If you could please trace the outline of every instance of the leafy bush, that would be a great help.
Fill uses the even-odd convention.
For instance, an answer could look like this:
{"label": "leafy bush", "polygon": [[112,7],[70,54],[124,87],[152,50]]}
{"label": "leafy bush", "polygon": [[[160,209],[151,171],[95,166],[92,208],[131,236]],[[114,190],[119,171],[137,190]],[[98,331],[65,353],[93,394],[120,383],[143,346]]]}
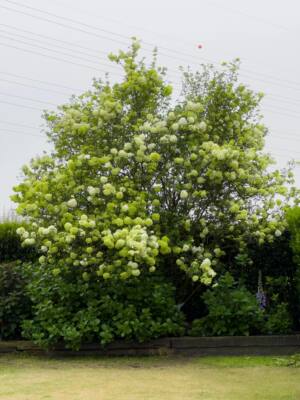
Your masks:
{"label": "leafy bush", "polygon": [[[263,287],[267,298],[267,306],[266,313],[269,313],[276,306],[281,303],[288,303],[288,312],[292,319],[293,330],[299,330],[300,326],[300,304],[299,300],[300,296],[299,273],[299,268],[293,256],[293,252],[291,248],[291,233],[288,228],[279,236],[274,238],[273,243],[266,243],[259,245],[252,240],[248,243],[244,253],[236,256],[232,250],[228,250],[224,265],[223,270],[230,272],[235,279],[244,284],[251,293],[255,293],[257,290],[259,274],[261,274],[263,283]],[[229,269],[226,265],[230,265]]]}
{"label": "leafy bush", "polygon": [[23,320],[30,317],[31,310],[31,306],[29,298],[25,293],[25,288],[26,282],[23,273],[23,268],[20,263],[12,262],[10,263],[6,263],[0,264],[0,339],[11,339],[20,338],[21,334],[21,324]]}
{"label": "leafy bush", "polygon": [[279,303],[272,307],[266,316],[266,320],[265,324],[263,328],[263,332],[269,334],[287,334],[291,332],[292,320],[289,312],[287,303]]}
{"label": "leafy bush", "polygon": [[286,212],[287,219],[291,233],[291,246],[293,250],[295,257],[296,261],[300,267],[300,208],[299,206],[297,207],[291,208]]}
{"label": "leafy bush", "polygon": [[297,272],[295,277],[296,285],[295,283],[297,296],[293,304],[298,305],[298,315],[297,313],[298,321],[298,329],[300,326],[300,208],[298,205],[297,207],[291,208],[287,211],[286,215],[289,227],[291,234],[291,240],[290,244],[293,251],[294,257],[295,262],[297,266]]}
{"label": "leafy bush", "polygon": [[54,276],[51,270],[38,266],[32,266],[28,272],[31,274],[31,282],[28,289],[34,304],[34,317],[24,322],[24,334],[43,347],[50,347],[60,342],[64,342],[67,347],[78,348],[83,342],[99,342],[106,344],[116,339],[120,339],[144,341],[162,336],[173,335],[179,335],[183,333],[183,316],[176,307],[174,300],[174,289],[170,284],[163,282],[161,277],[145,275],[141,281],[134,279],[124,282],[116,280],[111,280],[107,283],[100,279],[83,281],[81,276],[66,271],[65,275]]}
{"label": "leafy bush", "polygon": [[266,276],[263,290],[265,299],[264,303],[264,325],[262,328],[263,333],[272,334],[286,334],[291,332],[293,324],[293,320],[291,310],[293,310],[292,304],[285,301],[290,284],[289,278],[286,276],[272,277]]}
{"label": "leafy bush", "polygon": [[17,260],[26,260],[34,258],[35,252],[33,247],[23,247],[21,241],[20,236],[16,232],[18,228],[20,228],[21,224],[17,222],[13,221],[8,221],[0,223],[0,262],[7,262]]}
{"label": "leafy bush", "polygon": [[206,305],[209,313],[204,317],[193,321],[192,328],[190,332],[191,336],[211,336],[234,335],[249,335],[258,332],[262,325],[263,319],[263,314],[259,307],[255,296],[250,293],[244,286],[237,286],[232,276],[227,273],[220,278],[218,284],[213,288],[206,291],[203,296]]}

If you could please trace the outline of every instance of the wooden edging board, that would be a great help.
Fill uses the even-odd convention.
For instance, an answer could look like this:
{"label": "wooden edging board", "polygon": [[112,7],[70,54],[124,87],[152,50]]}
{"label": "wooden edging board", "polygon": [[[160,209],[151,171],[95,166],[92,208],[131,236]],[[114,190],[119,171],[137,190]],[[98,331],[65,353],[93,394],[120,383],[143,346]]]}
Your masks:
{"label": "wooden edging board", "polygon": [[300,334],[292,335],[256,336],[200,337],[171,337],[163,338],[143,343],[121,341],[117,341],[104,347],[99,344],[94,343],[83,345],[78,351],[68,350],[63,345],[59,346],[52,350],[46,352],[31,342],[27,341],[0,341],[0,354],[9,353],[22,353],[58,355],[62,356],[73,355],[114,355],[118,356],[137,355],[183,355],[191,356],[195,355],[199,356],[212,355],[287,355],[300,353]]}

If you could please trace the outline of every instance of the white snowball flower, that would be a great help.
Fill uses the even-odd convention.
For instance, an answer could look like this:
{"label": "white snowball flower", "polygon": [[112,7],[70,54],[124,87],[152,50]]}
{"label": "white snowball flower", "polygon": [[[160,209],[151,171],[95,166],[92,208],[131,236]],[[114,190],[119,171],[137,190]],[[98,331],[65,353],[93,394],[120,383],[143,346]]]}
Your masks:
{"label": "white snowball flower", "polygon": [[187,124],[187,122],[186,118],[182,117],[181,117],[178,122],[179,126],[183,126]]}
{"label": "white snowball flower", "polygon": [[70,199],[67,203],[67,205],[71,208],[75,208],[77,206],[77,202],[75,198]]}
{"label": "white snowball flower", "polygon": [[205,122],[203,120],[201,123],[200,121],[199,128],[200,129],[203,131],[205,131],[207,126]]}
{"label": "white snowball flower", "polygon": [[96,195],[96,194],[100,193],[100,189],[99,188],[91,187],[93,186],[88,186],[87,189],[88,193],[92,196]]}
{"label": "white snowball flower", "polygon": [[25,231],[24,227],[21,227],[17,229],[16,232],[18,235],[22,235],[26,232]]}
{"label": "white snowball flower", "polygon": [[202,261],[202,262],[200,267],[203,268],[207,268],[211,266],[211,262],[210,259],[206,258]]}
{"label": "white snowball flower", "polygon": [[182,190],[180,193],[180,198],[182,199],[186,199],[188,196],[188,192],[186,190]]}

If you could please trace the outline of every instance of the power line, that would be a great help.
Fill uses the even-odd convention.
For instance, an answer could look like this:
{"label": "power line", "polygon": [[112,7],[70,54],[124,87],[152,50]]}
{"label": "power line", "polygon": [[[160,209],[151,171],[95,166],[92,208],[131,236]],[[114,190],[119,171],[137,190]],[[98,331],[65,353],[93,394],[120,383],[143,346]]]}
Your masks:
{"label": "power line", "polygon": [[[48,36],[40,34],[30,31],[22,29],[5,24],[0,24],[2,26],[22,32],[35,36],[44,38],[48,41],[53,41],[65,44],[65,45],[77,48],[85,49],[86,50],[90,50],[89,53],[77,50],[76,52],[98,60],[104,58],[100,58],[96,49],[91,49],[63,40],[58,39]],[[287,82],[293,84],[298,84],[298,83],[273,77],[269,75],[258,72],[255,74],[267,77],[271,79],[276,80],[283,82]],[[28,37],[19,34],[13,33],[16,35],[27,40],[35,41],[39,42],[43,44],[46,43],[44,41]],[[102,64],[103,65],[108,66],[111,68],[118,68],[117,66],[109,64]],[[56,47],[67,50],[72,50],[63,46],[55,45]],[[173,70],[168,68],[168,70],[178,75],[178,71]],[[0,30],[0,32],[11,34],[5,30]],[[41,48],[51,51],[58,52],[51,49],[47,49],[44,47]],[[81,60],[83,59],[81,57],[77,57],[71,54],[72,57],[78,58]],[[251,71],[244,68],[240,70],[249,71],[250,74]],[[57,52],[61,54],[65,55],[65,53]],[[50,43],[51,47],[55,44]],[[107,54],[102,52],[100,53]]]}
{"label": "power line", "polygon": [[300,106],[300,100],[296,99],[294,99],[287,97],[279,95],[277,96],[267,92],[266,97],[263,98],[263,101],[269,101],[267,100],[276,101],[280,101],[284,103],[292,104],[298,106]]}
{"label": "power line", "polygon": [[296,118],[300,118],[300,114],[298,115],[291,114],[283,112],[281,112],[286,110],[279,109],[279,111],[278,111],[275,109],[268,108],[264,107],[264,111],[265,110],[272,113],[277,113],[275,114],[280,115]]}
{"label": "power line", "polygon": [[0,100],[0,103],[14,106],[22,108],[25,108],[35,110],[42,112],[45,110],[41,109],[34,107],[26,105],[14,103],[13,102],[9,102],[2,100]]}
{"label": "power line", "polygon": [[[128,45],[128,43],[115,39],[114,39],[101,35],[91,32],[85,30],[81,28],[77,28],[70,26],[67,25],[61,22],[55,21],[52,20],[41,16],[37,16],[24,11],[14,9],[9,7],[3,6],[1,5],[0,7],[9,11],[12,11],[38,19],[64,27],[87,34],[93,36],[97,36],[102,39],[106,39],[124,45]],[[55,14],[49,13],[40,9],[27,6],[17,3],[13,2],[15,5],[36,11],[37,11],[44,14],[53,16],[57,18],[60,18],[64,20],[69,20],[68,18],[59,16]],[[74,22],[83,25],[87,25],[76,21]],[[9,0],[1,0],[3,1],[10,2]],[[98,28],[93,28],[98,30]],[[90,25],[89,28],[91,28]]]}
{"label": "power line", "polygon": [[[1,0],[27,9],[36,11],[53,17],[62,19],[80,25],[99,31],[107,33],[121,38],[130,39],[125,35],[110,31],[94,26],[80,22],[80,21],[65,17],[39,9],[39,8],[27,6],[17,2],[9,0]],[[90,32],[82,29],[73,27],[59,22],[43,18],[43,17],[27,13],[23,11],[9,8],[4,6],[0,6],[11,11],[22,13],[30,16],[34,18],[47,20],[47,22],[58,24],[65,27],[69,29],[76,30],[83,32],[87,34],[104,38],[108,40],[115,41],[122,44],[127,45],[127,43],[121,42],[119,40],[113,39],[109,37],[104,37],[99,35],[94,32]],[[247,73],[255,74],[256,77],[258,74],[269,77],[270,79],[279,81],[284,82],[284,80],[277,77],[273,77],[269,75],[261,73],[257,73],[257,71],[253,71],[245,69],[243,70]],[[186,57],[191,57],[191,54],[183,53],[177,50],[172,49],[167,47],[160,46],[160,48],[179,55]],[[285,81],[292,84],[300,85],[300,82]],[[156,46],[152,43],[146,42],[144,41],[143,43],[152,46]],[[168,57],[175,58],[167,54],[160,53]],[[211,62],[210,60],[200,57],[204,60]],[[187,60],[180,59],[185,62],[189,62]],[[150,51],[148,48],[144,50]],[[197,65],[199,63],[191,63]]]}
{"label": "power line", "polygon": [[267,140],[268,138],[270,143],[270,140],[274,139],[285,140],[285,141],[290,140],[294,142],[300,142],[300,138],[294,138],[287,136],[274,135],[270,134],[270,135],[266,137]]}
{"label": "power line", "polygon": [[3,82],[7,83],[21,86],[29,88],[31,88],[44,91],[47,92],[51,92],[57,94],[70,96],[70,93],[62,92],[54,90],[50,88],[44,88],[36,86],[18,82],[13,80],[9,80],[1,78],[0,77],[0,81]]}
{"label": "power line", "polygon": [[[164,37],[172,40],[173,42],[174,36],[169,35],[164,32],[164,33],[160,32],[156,32],[147,28],[135,25],[129,24],[124,23],[124,20],[112,18],[102,15],[97,14],[94,10],[92,12],[88,12],[86,9],[76,6],[75,5],[73,0],[71,3],[72,10],[76,10],[80,12],[82,16],[83,13],[94,18],[100,19],[106,21],[112,22],[112,23],[125,26],[131,29],[144,31],[145,32],[150,33],[156,36],[160,37],[164,36]],[[55,4],[62,8],[66,8],[70,11],[70,5],[64,4],[66,5],[61,5],[62,1],[61,0],[57,1],[56,0],[52,0],[52,3],[57,3]],[[191,42],[187,41],[178,36],[175,37],[176,41],[181,41],[183,44],[191,46]]]}
{"label": "power line", "polygon": [[63,59],[53,56],[44,54],[33,50],[25,49],[15,46],[4,43],[0,43],[1,46],[3,46],[16,49],[24,52],[33,54],[45,57],[58,61],[70,64],[88,69],[106,73],[106,71],[98,69],[94,67],[83,64],[73,62],[73,61]]}
{"label": "power line", "polygon": [[[100,28],[96,26],[93,26],[71,18],[61,16],[57,14],[45,11],[35,7],[33,7],[9,0],[2,0],[11,4],[38,12],[47,15],[67,21],[73,23],[101,32],[117,37],[122,39],[131,40],[131,38],[125,35],[121,34],[111,31]],[[190,57],[190,54],[186,54],[173,49],[161,46],[162,49],[174,53]],[[105,37],[98,35],[98,36],[123,45],[127,45],[129,43],[121,41],[118,39],[114,39],[109,37]],[[59,22],[54,22],[51,20],[42,17],[37,17],[45,20],[49,22],[58,24],[64,26],[66,26]],[[157,47],[152,43],[143,41],[144,44],[153,47]],[[88,34],[94,34],[79,28],[76,29]],[[17,12],[22,12],[14,9],[10,9]],[[7,9],[9,7],[0,6]],[[36,18],[37,16],[29,15]],[[68,28],[72,28],[69,25]]]}
{"label": "power line", "polygon": [[[57,61],[63,62],[82,67],[94,70],[100,72],[107,73],[107,71],[100,69],[97,68],[90,65],[76,63],[70,60],[62,59],[51,55],[38,52],[34,50],[22,48],[5,43],[0,43],[0,45],[7,47],[13,48],[21,51],[34,54],[53,59]],[[64,54],[64,53],[51,49],[42,46],[34,45],[30,43],[29,44],[23,41],[16,39],[8,37],[8,39],[14,41],[35,47],[41,48],[47,51],[51,51],[60,54]],[[114,72],[110,72],[111,75],[115,75],[119,77],[123,76]],[[172,84],[180,89],[180,85],[174,83]],[[300,90],[300,88],[295,88],[296,90]],[[261,81],[265,82],[265,80],[261,79]],[[75,58],[81,59],[83,59],[79,57]],[[76,57],[72,55],[71,55],[71,57]],[[271,83],[276,84],[278,83],[275,83],[271,82]]]}
{"label": "power line", "polygon": [[10,135],[11,133],[16,134],[18,134],[24,136],[43,137],[42,138],[46,139],[46,137],[42,135],[28,133],[16,131],[9,129],[2,130],[0,127],[0,134],[2,134],[2,133]]}
{"label": "power line", "polygon": [[[0,8],[6,9],[6,10],[22,14],[30,17],[48,22],[74,31],[81,32],[94,37],[97,37],[122,44],[127,46],[130,43],[126,43],[106,36],[100,35],[94,32],[90,32],[80,28],[76,28],[60,22],[56,21],[43,17],[34,15],[27,12],[0,5]],[[188,62],[188,60],[186,59],[179,58],[178,56],[174,56],[160,52],[160,54],[165,56],[166,57],[174,59],[183,61],[184,62]],[[44,11],[39,9],[35,9],[39,12],[43,13]],[[179,52],[170,49],[167,51],[170,51],[178,53]],[[26,7],[28,6],[21,5],[19,3],[19,6],[28,8]],[[93,29],[99,29],[96,27],[89,27]],[[198,65],[198,63],[193,63],[194,65]],[[152,50],[146,49],[144,50],[148,51]],[[57,16],[60,18],[65,18],[63,17]],[[79,22],[75,22],[80,24],[82,24]],[[5,1],[9,1],[7,0],[2,0]],[[146,44],[145,41],[144,44]]]}
{"label": "power line", "polygon": [[296,85],[300,86],[300,82],[297,82],[284,79],[280,78],[267,74],[250,70],[243,67],[241,67],[241,71],[242,70],[249,74],[255,74],[255,76],[260,75],[260,76],[269,78],[269,79],[281,82],[290,84],[291,85]]}
{"label": "power line", "polygon": [[6,124],[16,126],[22,127],[30,129],[39,129],[39,127],[38,126],[34,126],[13,122],[8,121],[0,120],[0,124]]}
{"label": "power line", "polygon": [[[267,83],[271,83],[269,84],[275,85],[286,88],[298,91],[300,91],[300,85],[299,87],[295,87],[290,85],[287,85],[283,83],[279,80],[278,82],[274,80],[275,81],[270,80],[266,80],[265,78],[256,77],[254,78],[246,72],[246,74],[243,72],[240,73],[241,76],[246,78],[247,79],[252,79],[253,81],[257,81]],[[297,83],[296,83],[297,85],[299,84]],[[242,72],[242,69],[241,70]]]}
{"label": "power line", "polygon": [[[45,37],[47,41],[51,40],[56,42],[60,42],[69,46],[76,48],[76,52],[98,60],[103,60],[107,61],[107,53],[103,52],[99,52],[106,55],[106,58],[101,57],[97,54],[99,53],[96,49],[92,49],[92,52],[88,53],[77,50],[77,47],[81,48],[86,49],[84,46],[80,46],[76,44],[47,36],[35,33],[34,32],[17,28],[4,24],[0,24],[0,25],[8,27],[19,31],[28,33],[34,36],[41,37]],[[54,44],[45,42],[45,41],[18,34],[19,33],[12,33],[5,30],[0,30],[0,31],[10,35],[18,36],[22,38],[27,40],[39,42],[43,44],[50,44],[50,46],[54,46]],[[59,52],[55,50],[44,47],[41,47],[37,45],[32,45],[31,43],[27,43],[23,41],[17,40],[20,42],[28,45],[37,47],[61,54],[65,55],[69,55],[64,52]],[[111,63],[112,64],[103,63],[99,64],[110,68],[120,69],[120,67]],[[58,47],[69,51],[73,51],[73,49],[70,49],[64,46],[59,46],[55,44],[55,48]],[[168,70],[179,76],[180,75],[179,71],[168,68]],[[84,61],[87,59],[86,58],[78,57],[73,55],[73,52],[70,56],[77,58]],[[14,37],[8,39],[12,40],[17,41]],[[93,59],[91,62],[97,64]]]}
{"label": "power line", "polygon": [[[269,106],[273,108],[274,106],[276,111],[276,109],[281,111],[290,113],[294,114],[295,112],[296,116],[298,113],[300,117],[300,112],[299,114],[300,109],[299,107],[299,111],[295,109],[293,109],[281,107],[281,104],[277,105],[276,102],[274,105],[274,99],[273,101],[272,99],[273,103],[269,103],[265,104],[268,108]],[[264,106],[265,105],[261,106],[264,107]]]}
{"label": "power line", "polygon": [[[72,49],[68,48],[67,47],[55,44],[46,42],[35,38],[25,36],[14,32],[15,33],[8,32],[5,30],[0,29],[0,32],[4,32],[6,34],[16,36],[27,40],[36,42],[44,44],[48,44],[51,46],[55,46],[55,48],[60,48],[68,51],[72,51]],[[76,53],[82,54],[91,59],[97,59],[98,61],[100,58],[95,55],[91,55],[88,53],[83,52],[79,51],[76,48]],[[60,54],[69,55],[68,53],[63,53],[44,46],[42,47],[35,44],[34,46],[37,47],[44,49]],[[78,57],[71,53],[71,57],[77,58],[81,60],[83,59],[82,57]],[[19,40],[18,41],[22,43],[28,44],[29,43]],[[8,37],[6,37],[2,35],[3,38],[7,38]],[[93,60],[91,62],[95,63],[95,61]],[[33,46],[30,42],[29,45]],[[37,35],[35,36],[39,36],[41,35]],[[84,60],[86,59],[85,57]]]}
{"label": "power line", "polygon": [[[0,78],[0,81],[8,83],[31,88],[48,92],[52,92],[56,94],[64,95],[70,96],[70,93],[57,91],[51,88],[44,88],[39,86],[31,85],[30,85],[12,80],[8,80],[6,79]],[[41,80],[32,79],[27,77],[9,73],[0,71],[0,74],[3,74],[11,76],[16,76],[16,77],[32,81],[41,83],[47,85],[56,86],[65,88],[65,86],[59,85],[52,82],[40,81]],[[280,96],[280,98],[268,93],[267,96],[268,96],[272,96],[276,101],[280,102],[280,101],[289,103],[291,104],[300,105],[300,101],[299,99],[299,104],[297,99],[293,99],[285,97]],[[76,90],[73,88],[71,88],[67,87],[71,90]],[[266,97],[262,100],[268,100],[268,98]]]}
{"label": "power line", "polygon": [[46,101],[41,100],[33,99],[32,98],[18,95],[15,95],[3,92],[0,92],[0,95],[7,96],[11,97],[18,98],[25,100],[27,100],[38,103],[42,103],[54,106],[57,106],[57,104]]}
{"label": "power line", "polygon": [[[42,46],[36,45],[38,44],[27,43],[26,41],[18,39],[12,38],[8,36],[1,35],[1,38],[7,39],[12,41],[31,46],[36,48],[41,49],[52,52],[57,54],[66,56],[85,61],[85,58],[79,57],[75,55],[71,54],[71,55],[65,52],[57,51],[59,50],[54,50],[48,47]],[[87,67],[95,70],[100,72],[104,72],[106,73],[107,71],[102,70],[95,67],[91,65],[84,65]],[[107,66],[111,67],[111,66],[107,64],[99,63],[100,65]],[[93,61],[87,61],[91,62],[96,65],[97,64]],[[109,72],[112,74],[119,75],[113,72]],[[116,68],[116,66],[112,65],[112,68]],[[20,36],[22,35],[17,35]],[[69,50],[71,49],[66,49]]]}
{"label": "power line", "polygon": [[257,16],[255,15],[250,14],[242,10],[237,9],[226,6],[223,5],[211,0],[209,0],[207,4],[209,5],[213,5],[214,7],[221,8],[225,10],[229,11],[232,13],[237,13],[246,17],[254,19],[261,23],[266,24],[270,24],[268,25],[273,26],[282,30],[290,31],[294,32],[294,31],[287,27],[280,24],[274,23],[273,22]]}
{"label": "power line", "polygon": [[277,152],[275,149],[275,153],[272,149],[271,151],[268,152],[272,155],[270,156],[277,157],[283,157],[288,159],[288,161],[296,159],[294,158],[296,157],[291,157],[290,154],[283,153]]}
{"label": "power line", "polygon": [[12,73],[5,71],[1,71],[0,69],[0,74],[8,75],[11,76],[35,82],[47,85],[54,86],[71,90],[78,91],[76,90],[81,91],[82,89],[71,87],[55,83],[42,80],[38,80],[33,78],[22,75],[20,75]]}
{"label": "power line", "polygon": [[273,133],[273,131],[281,134],[282,133],[286,132],[287,133],[292,135],[292,136],[296,134],[297,137],[300,137],[299,134],[300,136],[300,131],[295,132],[282,130],[270,128],[269,131],[270,132],[272,131]]}
{"label": "power line", "polygon": [[[284,109],[279,110],[275,109],[272,109],[264,107],[264,109],[268,111],[269,112],[275,113],[278,115],[288,116],[290,117],[299,118],[300,116],[300,115],[296,115],[292,114],[282,113],[282,111],[287,111]],[[3,92],[3,95],[11,96],[12,97],[16,97],[24,99],[29,100],[40,103],[42,102],[43,103],[55,106],[56,108],[57,104],[52,103],[41,100],[32,99],[30,98],[21,96],[13,95],[6,93],[4,94]],[[14,105],[14,103],[10,103],[6,102],[7,104]],[[37,109],[40,111],[43,111],[39,109]],[[2,101],[1,101],[2,103],[4,102]],[[0,44],[1,46],[1,42]],[[18,104],[17,106],[19,106]]]}
{"label": "power line", "polygon": [[[15,30],[29,34],[43,38],[44,38],[49,41],[53,41],[65,44],[69,46],[83,49],[94,55],[98,58],[99,57],[94,54],[103,54],[107,59],[107,53],[103,51],[97,49],[84,46],[60,39],[54,38],[40,33],[36,33],[28,30],[22,29],[19,28],[14,26],[1,23],[0,22],[0,26],[2,26],[6,27],[10,29],[15,29]],[[88,53],[84,53],[82,54],[86,54]]]}
{"label": "power line", "polygon": [[[289,111],[291,110],[281,109],[272,109],[264,107],[264,109],[270,112],[277,113],[275,114],[281,115],[293,117],[298,118],[300,117],[300,115],[298,115],[282,113],[282,111]],[[3,95],[5,95],[13,97],[18,97],[24,99],[33,101],[37,102],[41,102],[47,104],[55,106],[57,106],[57,104],[56,104],[42,100],[37,100],[21,96],[13,95],[7,93],[3,93]],[[26,79],[31,79],[26,77],[27,78],[23,77]],[[43,82],[45,83],[44,80]],[[47,83],[50,84],[52,83]],[[29,86],[31,85],[26,85]],[[43,90],[42,87],[41,89]],[[46,90],[48,89],[43,89]],[[1,42],[0,44],[1,46]],[[1,81],[1,77],[0,79]]]}
{"label": "power line", "polygon": [[[245,71],[255,75],[256,76],[258,75],[270,77],[268,78],[273,79],[292,84],[300,85],[300,82],[295,82],[288,80],[283,79],[267,74],[262,73],[255,70],[255,71],[241,67],[241,69]],[[80,9],[81,14],[83,12],[88,15],[102,19],[107,19],[109,18],[105,17],[99,15],[95,15],[95,13],[87,13],[86,10]],[[156,35],[160,36],[164,35],[160,33],[158,35],[156,32],[150,31],[147,29],[139,27],[133,27],[136,29],[144,30]],[[124,24],[124,22],[120,20],[115,20],[110,18],[108,19],[116,23],[131,27],[130,25],[126,24]],[[184,41],[180,38],[176,38],[176,40],[180,40],[186,44],[191,45],[191,43],[185,40]],[[147,44],[151,44],[149,45],[154,46],[154,44],[142,41],[142,43]],[[61,6],[61,2],[59,2],[59,3],[55,1],[55,3],[62,7],[67,8],[63,6]],[[78,7],[74,7],[73,1],[72,5],[72,9],[79,9]],[[167,50],[172,51],[174,50],[166,47]],[[173,42],[174,38],[174,37],[169,36],[172,40]],[[207,61],[215,63],[215,61],[210,61],[206,58]],[[191,56],[193,56],[189,54],[184,54],[190,57]],[[177,52],[182,55],[184,53],[176,51]],[[165,33],[164,36],[166,36]]]}

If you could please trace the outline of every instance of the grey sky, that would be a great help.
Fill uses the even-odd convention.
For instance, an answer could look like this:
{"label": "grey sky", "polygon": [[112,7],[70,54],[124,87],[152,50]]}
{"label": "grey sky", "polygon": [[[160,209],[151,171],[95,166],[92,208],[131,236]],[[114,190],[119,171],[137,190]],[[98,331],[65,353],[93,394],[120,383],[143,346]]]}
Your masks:
{"label": "grey sky", "polygon": [[[209,61],[217,63],[239,57],[242,62],[241,79],[255,90],[262,91],[268,94],[263,102],[264,123],[271,129],[265,148],[275,156],[279,167],[284,167],[289,159],[300,159],[300,135],[298,127],[300,120],[300,44],[300,3],[296,0],[254,0],[250,1],[226,0],[159,0],[144,1],[138,0],[112,0],[108,1],[90,0],[0,0],[0,49],[1,53],[0,80],[0,212],[11,207],[9,196],[20,175],[21,166],[26,163],[34,156],[49,148],[41,131],[41,109],[52,108],[66,101],[72,93],[79,93],[89,87],[94,76],[103,76],[102,69],[114,73],[110,78],[117,79],[118,70],[105,65],[105,54],[127,46],[130,36],[136,36],[145,42],[144,49],[145,56],[151,57],[151,48],[156,44],[161,52],[159,62],[170,68],[170,80],[178,85],[180,80],[177,72],[178,66]],[[298,186],[300,182],[300,166],[295,171]],[[199,43],[203,44],[203,49],[196,48]],[[74,20],[61,19],[57,16]]]}

